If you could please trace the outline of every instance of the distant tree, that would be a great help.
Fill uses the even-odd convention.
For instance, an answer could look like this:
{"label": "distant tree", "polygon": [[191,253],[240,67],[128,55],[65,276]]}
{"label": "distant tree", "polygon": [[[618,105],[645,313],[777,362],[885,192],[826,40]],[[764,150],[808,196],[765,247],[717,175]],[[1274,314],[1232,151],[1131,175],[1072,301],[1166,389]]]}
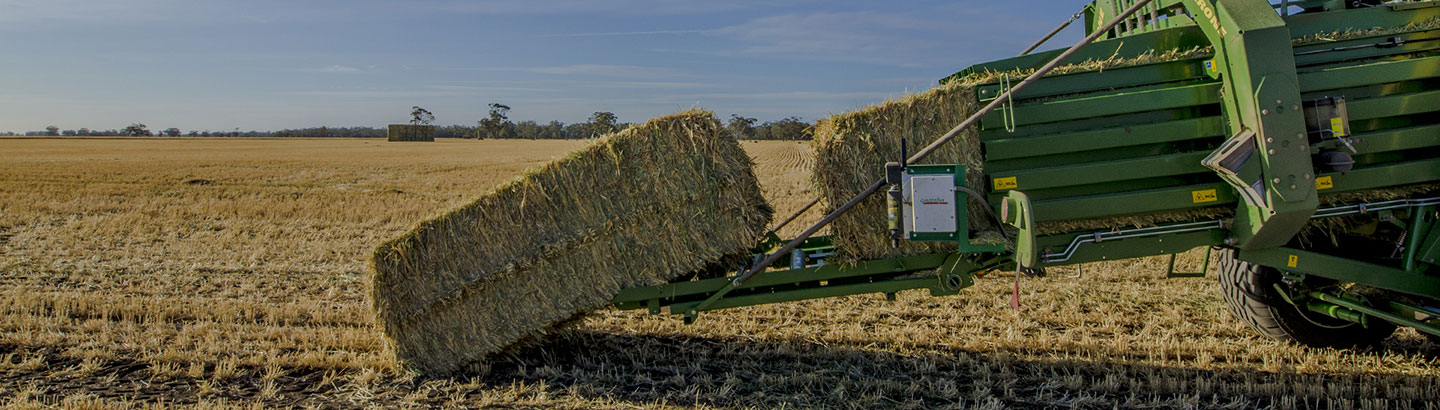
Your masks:
{"label": "distant tree", "polygon": [[180,129],[172,127],[167,129],[163,131],[163,135],[171,137],[177,137],[183,134]]}
{"label": "distant tree", "polygon": [[61,136],[59,127],[52,125],[45,127],[46,132],[45,135],[48,136]]}
{"label": "distant tree", "polygon": [[200,133],[197,131],[191,130],[188,134],[189,137],[196,137],[200,136]]}
{"label": "distant tree", "polygon": [[481,139],[488,138],[504,138],[506,129],[513,126],[508,119],[508,111],[512,108],[506,105],[498,103],[493,103],[489,105],[489,117],[478,122],[477,138]]}
{"label": "distant tree", "polygon": [[77,131],[75,130],[65,130],[61,132],[62,137],[63,136],[77,136]]}
{"label": "distant tree", "polygon": [[797,117],[792,116],[776,121],[766,122],[756,129],[756,139],[793,140],[810,139],[810,125]]}
{"label": "distant tree", "polygon": [[592,136],[605,135],[618,131],[616,115],[610,112],[594,112],[589,120],[590,129]]}
{"label": "distant tree", "polygon": [[77,136],[90,136],[92,131],[87,128],[81,128],[77,130]]}
{"label": "distant tree", "polygon": [[141,123],[134,123],[124,128],[120,133],[120,135],[127,136],[150,136],[153,134],[146,127],[146,125]]}
{"label": "distant tree", "polygon": [[544,129],[534,121],[526,120],[514,124],[514,136],[517,138],[532,139],[543,138],[543,133]]}
{"label": "distant tree", "polygon": [[736,139],[742,139],[753,138],[755,133],[754,125],[756,124],[757,119],[732,114],[728,124],[727,128]]}
{"label": "distant tree", "polygon": [[561,139],[566,138],[564,131],[565,125],[559,121],[552,120],[545,126],[542,132],[543,138],[550,139]]}
{"label": "distant tree", "polygon": [[411,125],[429,125],[434,121],[435,117],[431,112],[418,106],[412,106],[411,117]]}

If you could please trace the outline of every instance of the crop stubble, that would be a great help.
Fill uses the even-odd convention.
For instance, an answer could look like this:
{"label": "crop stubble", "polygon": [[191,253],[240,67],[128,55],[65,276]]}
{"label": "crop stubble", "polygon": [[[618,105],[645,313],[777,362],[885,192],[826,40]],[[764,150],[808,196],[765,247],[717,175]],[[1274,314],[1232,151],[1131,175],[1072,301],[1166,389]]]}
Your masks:
{"label": "crop stubble", "polygon": [[[1440,349],[1407,329],[1376,350],[1343,351],[1280,345],[1258,338],[1226,314],[1212,280],[1161,280],[1162,260],[1149,259],[1088,265],[1083,280],[1064,279],[1064,272],[1022,284],[1024,312],[1008,310],[1008,276],[984,279],[958,296],[937,298],[904,292],[896,303],[871,295],[706,313],[691,327],[672,317],[606,310],[587,317],[580,326],[492,363],[485,372],[451,379],[420,380],[401,373],[389,358],[369,308],[362,271],[374,245],[411,227],[414,221],[460,204],[531,166],[581,146],[573,141],[440,141],[434,144],[387,144],[377,140],[181,140],[2,140],[0,153],[0,400],[18,406],[59,403],[60,407],[166,406],[383,406],[480,405],[575,408],[890,407],[1098,407],[1125,406],[1434,408],[1440,400]],[[811,153],[802,142],[742,142],[757,162],[757,175],[778,216],[786,216],[814,196],[806,182]],[[792,233],[819,216],[812,213],[786,230]],[[1192,252],[1182,261],[1194,267],[1200,256]]]}

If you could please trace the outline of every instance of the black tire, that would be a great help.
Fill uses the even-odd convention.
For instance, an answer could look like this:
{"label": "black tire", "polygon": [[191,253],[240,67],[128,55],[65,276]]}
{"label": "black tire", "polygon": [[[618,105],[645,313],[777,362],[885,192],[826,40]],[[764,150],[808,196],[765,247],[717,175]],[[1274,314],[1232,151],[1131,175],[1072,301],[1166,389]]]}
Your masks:
{"label": "black tire", "polygon": [[1383,320],[1371,318],[1368,328],[1359,324],[1304,311],[1300,308],[1285,301],[1273,287],[1282,277],[1279,271],[1274,268],[1249,263],[1237,259],[1234,250],[1226,249],[1219,252],[1218,273],[1222,294],[1233,315],[1266,337],[1277,341],[1298,343],[1314,347],[1349,347],[1374,345],[1387,338],[1396,331],[1396,326]]}

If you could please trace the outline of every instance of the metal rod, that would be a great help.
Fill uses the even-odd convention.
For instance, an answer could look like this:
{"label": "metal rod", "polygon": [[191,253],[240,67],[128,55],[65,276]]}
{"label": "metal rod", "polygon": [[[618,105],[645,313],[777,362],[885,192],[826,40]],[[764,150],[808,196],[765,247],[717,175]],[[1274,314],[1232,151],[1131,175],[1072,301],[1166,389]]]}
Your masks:
{"label": "metal rod", "polygon": [[801,215],[816,205],[821,201],[822,197],[816,197],[816,198],[800,209],[791,215],[782,222],[770,230],[771,234],[777,232]]}
{"label": "metal rod", "polygon": [[[1071,47],[1015,86],[972,115],[959,125],[953,128],[943,136],[909,158],[907,162],[916,163],[956,136],[964,129],[972,125],[995,108],[1012,94],[1026,87],[1059,65],[1112,28],[1122,20],[1134,14],[1152,0],[1141,0],[1131,6],[1104,26]],[[880,178],[866,189],[813,225],[798,236],[738,277],[732,282],[733,286],[738,286],[751,277],[760,272],[794,249],[816,232],[824,227],[885,185],[885,178]],[[717,293],[712,299],[722,294]]]}
{"label": "metal rod", "polygon": [[1128,8],[1115,18],[1083,39],[1028,77],[994,100],[968,119],[955,127],[943,136],[920,151],[910,158],[909,162],[916,163],[956,136],[963,130],[978,121],[980,117],[992,110],[1012,95],[1025,88],[1062,63],[1078,52],[1082,48],[1102,36],[1120,22],[1138,11],[1152,0],[1141,0]]}
{"label": "metal rod", "polygon": [[1385,320],[1398,324],[1412,327],[1422,332],[1440,336],[1440,328],[1421,321],[1409,319],[1389,312],[1367,306],[1334,296],[1316,291],[1318,292],[1311,292],[1309,296],[1322,301],[1347,308]]}
{"label": "metal rod", "polygon": [[1083,11],[1070,16],[1072,17],[1051,31],[1043,37],[1022,51],[1018,56],[1023,56],[1027,55],[1045,43],[1067,27],[1079,18],[1083,16]]}

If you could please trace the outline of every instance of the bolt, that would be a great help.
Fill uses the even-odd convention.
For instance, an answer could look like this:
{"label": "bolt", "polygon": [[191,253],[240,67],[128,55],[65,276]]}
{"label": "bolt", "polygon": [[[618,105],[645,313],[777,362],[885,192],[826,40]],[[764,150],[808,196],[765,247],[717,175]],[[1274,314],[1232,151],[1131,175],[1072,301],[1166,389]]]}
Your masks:
{"label": "bolt", "polygon": [[1302,145],[1301,144],[1300,149],[1303,152],[1307,152],[1308,150],[1308,146],[1304,145]]}
{"label": "bolt", "polygon": [[1297,189],[1297,185],[1292,184],[1290,187],[1291,190],[1293,190]]}
{"label": "bolt", "polygon": [[1267,137],[1266,140],[1267,143],[1273,143],[1274,141],[1273,137]]}
{"label": "bolt", "polygon": [[1302,141],[1305,140],[1305,135],[1302,133],[1298,134],[1297,135],[1297,139],[1302,140]]}
{"label": "bolt", "polygon": [[1278,99],[1277,98],[1276,103],[1277,105],[1281,105],[1283,104],[1282,100]]}
{"label": "bolt", "polygon": [[1268,115],[1269,111],[1268,109],[1262,109],[1262,115]]}
{"label": "bolt", "polygon": [[1276,153],[1277,152],[1273,149],[1271,149],[1267,152],[1271,155],[1275,155]]}
{"label": "bolt", "polygon": [[1272,179],[1272,182],[1277,184],[1281,182],[1281,179],[1277,177]]}
{"label": "bolt", "polygon": [[1309,173],[1305,173],[1307,174],[1304,174],[1304,178],[1307,180],[1311,179],[1312,177],[1313,176]]}
{"label": "bolt", "polygon": [[1292,105],[1292,110],[1297,110],[1299,109],[1299,105],[1298,104],[1296,105]]}

